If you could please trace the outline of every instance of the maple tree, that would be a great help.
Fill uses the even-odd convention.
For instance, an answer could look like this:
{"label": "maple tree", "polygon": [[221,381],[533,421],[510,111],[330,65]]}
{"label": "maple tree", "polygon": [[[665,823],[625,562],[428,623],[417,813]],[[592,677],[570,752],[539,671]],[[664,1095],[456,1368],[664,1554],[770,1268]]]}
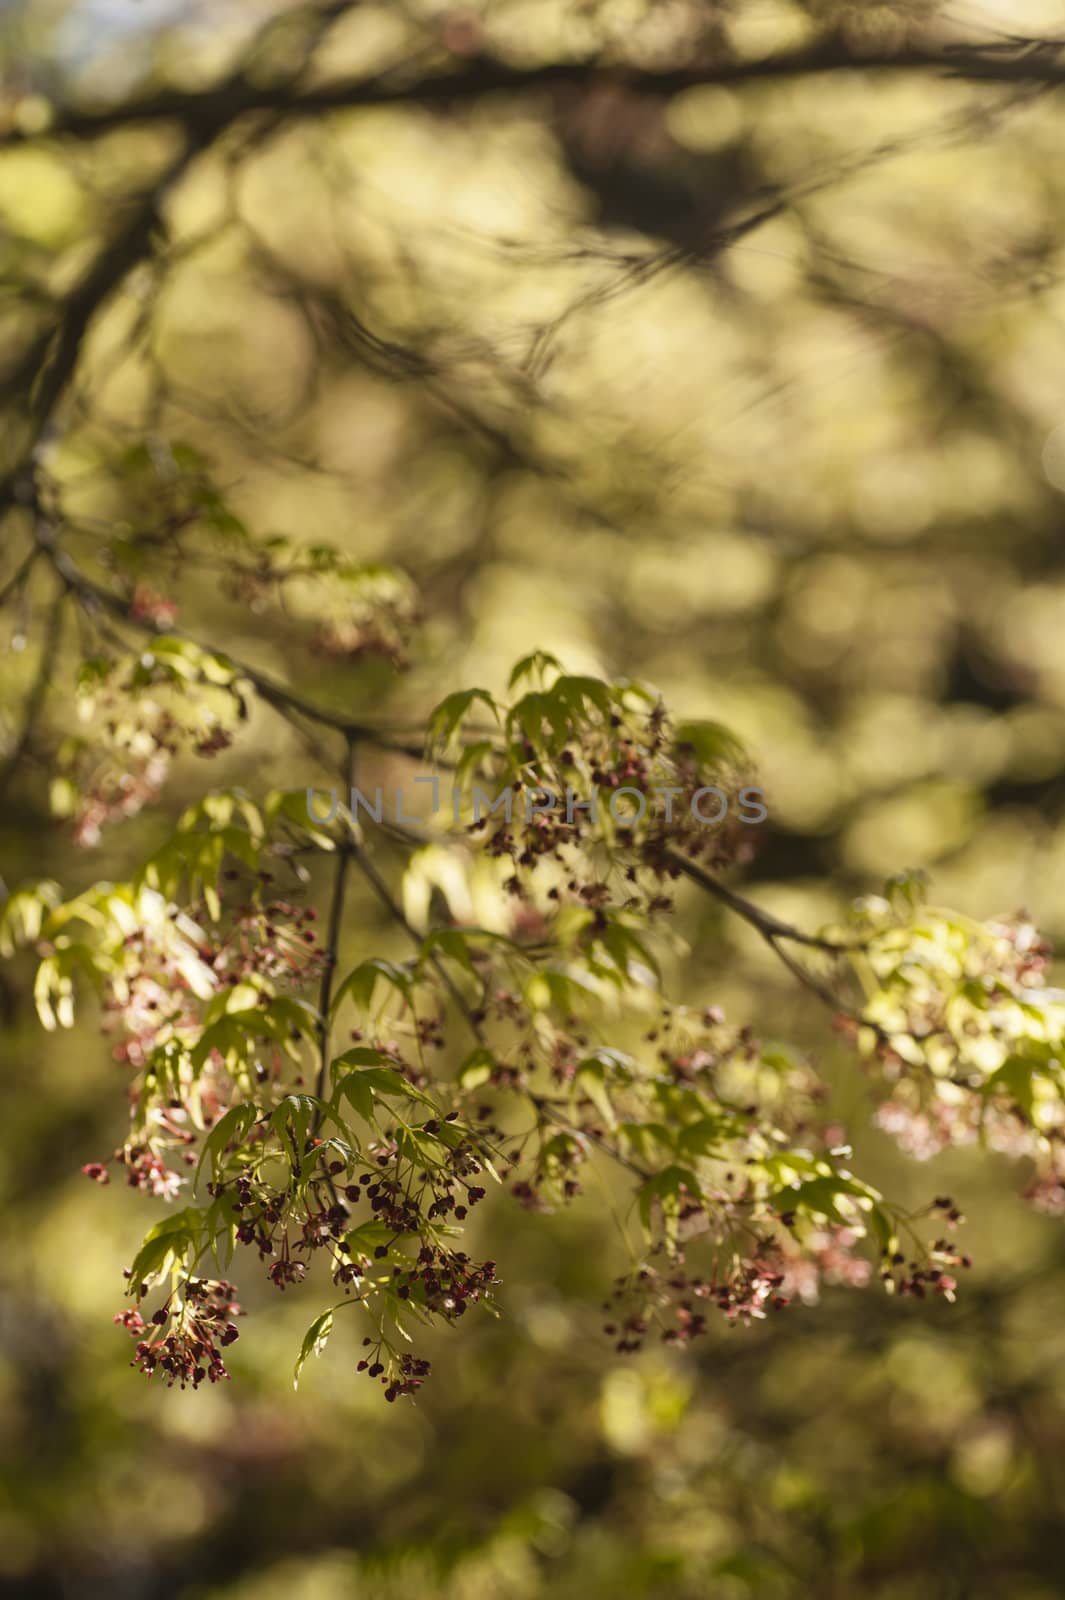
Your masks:
{"label": "maple tree", "polygon": [[[1065,1105],[1060,1057],[1065,1001],[1044,983],[1048,950],[1028,920],[980,924],[927,904],[920,880],[904,873],[828,929],[804,931],[778,920],[726,884],[723,874],[749,851],[743,804],[765,817],[742,745],[717,722],[676,720],[647,685],[572,675],[541,651],[516,664],[505,704],[481,687],[450,694],[428,719],[423,782],[452,782],[445,824],[386,822],[380,787],[371,802],[351,784],[362,744],[402,748],[394,731],[353,722],[174,628],[174,602],[139,585],[92,581],[62,552],[40,490],[35,551],[61,580],[61,604],[92,605],[146,637],[86,658],[69,688],[82,728],[57,750],[53,800],[84,847],[162,796],[170,762],[184,752],[208,759],[240,738],[256,695],[280,717],[314,725],[334,742],[340,789],[323,808],[313,785],[257,795],[242,787],[208,788],[124,883],[100,883],[67,899],[54,881],[17,887],[3,906],[0,938],[37,950],[36,1007],[46,1029],[73,1025],[78,987],[96,988],[115,1057],[129,1071],[130,1135],[119,1151],[82,1169],[100,1183],[117,1167],[130,1185],[176,1205],[150,1230],[127,1272],[132,1306],[116,1317],[137,1340],[134,1365],[183,1385],[228,1376],[221,1351],[238,1336],[236,1289],[226,1276],[243,1253],[282,1291],[319,1274],[337,1292],[310,1323],[295,1369],[326,1343],[341,1310],[367,1319],[359,1369],[380,1380],[389,1401],[420,1388],[430,1364],[405,1346],[423,1322],[459,1320],[475,1304],[489,1305],[506,1261],[473,1260],[462,1247],[465,1220],[494,1182],[538,1212],[578,1200],[589,1163],[612,1161],[628,1177],[633,1205],[621,1222],[632,1264],[614,1287],[605,1331],[626,1352],[653,1334],[677,1345],[704,1333],[711,1314],[745,1322],[815,1295],[823,1280],[953,1299],[968,1259],[954,1237],[962,1213],[947,1196],[907,1214],[851,1169],[845,1132],[820,1112],[823,1085],[799,1052],[735,1028],[706,996],[672,995],[662,969],[676,882],[689,879],[752,925],[799,982],[814,990],[866,1069],[879,1125],[915,1156],[971,1140],[1033,1160],[1032,1203],[1059,1212],[1065,1201]],[[402,579],[363,571],[322,546],[309,556],[324,602],[376,641],[397,629]],[[371,956],[347,970],[343,950],[346,889],[359,873],[411,940],[407,960]],[[237,531],[224,539],[266,592],[284,587],[294,558]],[[397,885],[377,865],[374,840],[386,830],[410,855]],[[494,890],[491,918],[480,925],[469,911],[476,876]],[[186,489],[205,492],[199,463]]]}
{"label": "maple tree", "polygon": [[245,1594],[630,1595],[1044,1596],[1060,1590],[1061,993],[1054,988],[1062,847],[1060,90],[1065,74],[1053,9],[815,0],[494,0],[482,3],[12,1],[0,21],[0,769],[8,1315],[4,1318],[5,1593]]}

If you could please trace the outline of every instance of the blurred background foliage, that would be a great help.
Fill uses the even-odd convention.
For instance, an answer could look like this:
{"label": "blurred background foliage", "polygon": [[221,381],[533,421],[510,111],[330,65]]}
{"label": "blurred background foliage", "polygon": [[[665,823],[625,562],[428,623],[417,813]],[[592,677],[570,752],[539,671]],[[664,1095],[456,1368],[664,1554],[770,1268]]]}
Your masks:
{"label": "blurred background foliage", "polygon": [[[71,518],[70,545],[89,568],[103,547],[176,600],[189,627],[335,705],[411,723],[457,686],[500,687],[518,654],[542,646],[574,669],[649,679],[682,714],[721,718],[755,750],[772,812],[744,876],[769,908],[809,926],[900,867],[927,868],[938,899],[980,916],[1026,908],[1054,939],[1065,935],[1065,413],[1064,96],[1048,79],[951,77],[934,62],[892,72],[882,58],[974,40],[998,61],[1008,35],[1065,32],[1065,5],[659,0],[496,0],[291,8],[253,0],[10,0],[0,13],[0,471],[32,442],[56,322],[113,240],[112,290],[90,302],[71,384],[43,442]],[[122,1137],[122,1078],[93,1024],[42,1040],[21,965],[4,976],[0,1593],[29,1596],[263,1600],[711,1597],[1050,1600],[1064,1591],[1065,1351],[1062,1224],[1021,1207],[1022,1171],[973,1150],[915,1170],[872,1130],[854,1064],[751,932],[682,895],[683,992],[815,1048],[855,1139],[897,1193],[958,1195],[976,1265],[958,1305],[919,1306],[841,1290],[754,1331],[720,1329],[693,1354],[614,1358],[598,1327],[618,1244],[606,1200],[544,1222],[501,1200],[479,1228],[508,1232],[505,1317],[434,1341],[435,1378],[417,1404],[383,1408],[339,1339],[291,1393],[290,1358],[308,1317],[297,1296],[260,1304],[226,1386],[192,1396],[135,1379],[124,1334],[109,1325],[144,1218],[121,1187],[91,1192],[77,1169]],[[177,591],[152,530],[202,460],[221,494],[197,510],[210,529],[324,542],[411,575],[423,613],[408,669],[315,649],[316,595],[292,595],[286,628],[253,591],[229,593],[237,556],[184,570]],[[57,693],[24,736],[18,720],[38,670],[49,592],[42,573],[6,613],[0,733],[26,760],[4,775],[3,878],[121,876],[205,781],[201,766],[179,765],[164,804],[80,854],[50,809],[36,750],[63,731],[70,700]],[[264,786],[313,770],[293,733],[260,709],[242,751],[219,757],[209,780]],[[867,69],[732,75],[669,93],[654,75],[699,57],[735,63],[822,47]],[[485,96],[419,94],[419,81],[487,62],[504,62],[533,83]],[[128,102],[235,105],[251,86],[273,108],[247,117],[127,117]],[[351,955],[390,948],[372,903],[354,906]],[[544,76],[543,65],[593,55],[635,71]],[[396,102],[346,105],[336,86],[377,80]],[[361,781],[396,783],[410,768],[376,756]],[[18,507],[6,519],[0,583],[15,562]],[[43,646],[72,664],[78,639]]]}

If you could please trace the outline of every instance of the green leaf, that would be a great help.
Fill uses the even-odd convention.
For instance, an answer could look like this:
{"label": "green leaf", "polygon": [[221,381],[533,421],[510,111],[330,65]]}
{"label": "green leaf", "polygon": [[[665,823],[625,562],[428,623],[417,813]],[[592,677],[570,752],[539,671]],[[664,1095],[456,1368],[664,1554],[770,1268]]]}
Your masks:
{"label": "green leaf", "polygon": [[31,943],[39,937],[48,911],[59,905],[61,898],[60,886],[51,880],[44,880],[32,886],[17,890],[9,896],[0,913],[0,955],[10,957],[17,948]]}
{"label": "green leaf", "polygon": [[513,688],[524,678],[533,676],[542,678],[545,673],[551,671],[562,672],[561,664],[555,656],[547,652],[537,650],[521,658],[512,669],[508,681],[508,688]]}
{"label": "green leaf", "polygon": [[130,1292],[139,1298],[140,1284],[145,1283],[150,1286],[164,1277],[169,1270],[181,1263],[198,1244],[203,1220],[203,1214],[196,1208],[186,1209],[163,1219],[148,1232],[130,1270]]}
{"label": "green leaf", "polygon": [[716,1115],[709,1114],[685,1126],[680,1133],[677,1140],[677,1152],[690,1156],[708,1156],[717,1152],[720,1148],[723,1136],[727,1137],[730,1132],[729,1120]]}
{"label": "green leaf", "polygon": [[675,1147],[674,1132],[664,1123],[654,1121],[646,1122],[621,1121],[616,1130],[620,1146],[643,1162],[648,1163],[661,1159],[663,1154],[673,1154]]}
{"label": "green leaf", "polygon": [[631,1059],[619,1052],[608,1049],[601,1049],[579,1063],[573,1078],[573,1091],[575,1095],[582,1091],[590,1099],[608,1127],[612,1130],[616,1128],[618,1120],[608,1087],[612,1081],[623,1085],[631,1082]]}
{"label": "green leaf", "polygon": [[339,984],[333,999],[331,1010],[335,1014],[344,999],[349,996],[361,1012],[369,1011],[379,978],[387,983],[409,1004],[412,991],[412,979],[408,970],[392,962],[379,958],[373,958],[360,964]]}
{"label": "green leaf", "polygon": [[[334,1099],[338,1103],[341,1098],[347,1099],[362,1120],[372,1123],[374,1116],[374,1099],[381,1095],[413,1100],[436,1111],[437,1107],[430,1097],[410,1082],[396,1066],[367,1065],[360,1067],[336,1081]],[[350,1063],[353,1058],[363,1054],[381,1058],[377,1052],[353,1050],[340,1057],[334,1065]]]}
{"label": "green leaf", "polygon": [[657,960],[642,938],[628,926],[612,918],[603,932],[595,937],[594,944],[602,949],[609,955],[612,968],[603,969],[608,976],[615,976],[625,983],[636,981],[641,967],[645,968],[654,979],[660,979],[660,972]]}
{"label": "green leaf", "polygon": [[38,967],[34,984],[34,998],[39,1020],[46,1031],[54,1031],[58,1028],[70,1029],[74,1024],[74,999],[73,980],[70,973],[72,950],[64,950],[52,956],[44,957]]}
{"label": "green leaf", "polygon": [[446,697],[431,713],[428,724],[430,747],[448,748],[462,723],[469,714],[471,707],[477,703],[483,703],[498,722],[498,709],[491,694],[483,688],[475,688],[456,692]]}
{"label": "green leaf", "polygon": [[315,817],[308,804],[308,790],[303,788],[295,790],[277,790],[268,795],[264,808],[265,820],[271,824],[279,817],[292,824],[319,849],[329,852],[336,850],[337,838],[324,830],[328,827],[335,829],[344,824],[353,835],[358,833],[348,807],[338,802],[336,817],[327,823]]}
{"label": "green leaf", "polygon": [[379,1245],[391,1243],[395,1236],[395,1230],[384,1223],[373,1220],[367,1220],[345,1235],[345,1241],[348,1246],[349,1255],[364,1262],[374,1259],[373,1253]]}
{"label": "green leaf", "polygon": [[468,1090],[473,1090],[490,1081],[495,1067],[495,1058],[490,1050],[484,1047],[478,1047],[467,1056],[459,1071],[458,1080],[461,1087]]}
{"label": "green leaf", "polygon": [[638,1194],[639,1211],[643,1225],[649,1237],[652,1233],[656,1202],[660,1209],[666,1241],[672,1250],[677,1241],[679,1212],[682,1200],[699,1200],[701,1193],[698,1179],[690,1169],[676,1165],[672,1165],[647,1180],[641,1187]]}
{"label": "green leaf", "polygon": [[489,740],[475,740],[465,747],[456,764],[455,771],[455,783],[460,790],[464,790],[468,782],[476,776],[481,765],[493,752],[497,747]]}
{"label": "green leaf", "polygon": [[[984,1086],[983,1093],[989,1096],[998,1091],[1005,1091],[1021,1110],[1028,1121],[1032,1121],[1034,1101],[1034,1088],[1033,1077],[1043,1063],[1031,1056],[1012,1053],[1001,1066],[993,1073]],[[1049,1046],[1047,1052],[1049,1058]]]}
{"label": "green leaf", "polygon": [[363,1046],[356,1046],[349,1049],[335,1058],[332,1064],[334,1068],[341,1065],[356,1067],[370,1066],[383,1064],[388,1065],[393,1065],[393,1058],[382,1051],[371,1047]]}
{"label": "green leaf", "polygon": [[508,712],[505,727],[508,740],[513,740],[516,728],[533,749],[548,754],[558,754],[573,733],[573,719],[563,702],[555,698],[554,692],[533,691],[523,696]]}
{"label": "green leaf", "polygon": [[335,1093],[338,1102],[342,1098],[347,1100],[359,1118],[364,1122],[370,1124],[374,1122],[374,1095],[372,1086],[366,1079],[362,1072],[351,1072],[336,1083]]}
{"label": "green leaf", "polygon": [[[293,1058],[298,1058],[298,1038],[312,1035],[316,1022],[314,1012],[305,1003],[288,996],[273,996],[268,1005],[243,1006],[233,1011],[224,1012],[209,1022],[189,1055],[194,1071],[201,1071],[213,1051],[217,1050],[230,1069],[249,1063],[254,1055],[257,1040],[271,1039]],[[223,1005],[233,999],[237,990],[217,997]],[[207,1016],[212,1017],[214,1005],[208,1008]]]}
{"label": "green leaf", "polygon": [[674,739],[677,749],[687,747],[693,753],[700,768],[710,769],[747,764],[750,758],[740,740],[723,724],[713,721],[695,721],[679,722],[674,729]]}
{"label": "green leaf", "polygon": [[894,1227],[888,1215],[880,1205],[874,1203],[868,1213],[869,1220],[877,1239],[882,1254],[892,1253],[897,1247],[897,1241]]}
{"label": "green leaf", "polygon": [[312,1354],[316,1357],[320,1356],[326,1346],[334,1324],[334,1311],[331,1307],[313,1321],[304,1337],[294,1369],[293,1385],[297,1390],[303,1368]]}
{"label": "green leaf", "polygon": [[588,705],[605,716],[609,716],[613,709],[614,699],[610,686],[602,680],[587,676],[562,676],[555,681],[548,693],[565,711],[571,723],[584,718]]}
{"label": "green leaf", "polygon": [[770,1203],[779,1210],[804,1212],[809,1215],[827,1218],[846,1226],[854,1226],[856,1220],[853,1209],[842,1205],[841,1200],[850,1199],[857,1201],[862,1220],[869,1216],[873,1206],[880,1198],[878,1192],[857,1180],[837,1174],[823,1174],[793,1185],[774,1194]]}
{"label": "green leaf", "polygon": [[291,1093],[286,1095],[271,1115],[270,1122],[273,1129],[282,1139],[289,1138],[285,1152],[295,1173],[303,1170],[311,1126],[317,1114],[330,1112],[331,1108],[315,1096],[303,1093]]}
{"label": "green leaf", "polygon": [[438,952],[455,961],[472,975],[476,975],[476,970],[464,932],[457,929],[436,929],[426,937],[422,947],[423,954],[426,958]]}
{"label": "green leaf", "polygon": [[242,1142],[257,1116],[256,1106],[246,1102],[231,1107],[211,1129],[205,1140],[197,1168],[196,1179],[197,1185],[205,1162],[210,1161],[211,1165],[212,1182],[217,1183],[220,1174],[224,1152],[229,1144]]}
{"label": "green leaf", "polygon": [[565,971],[552,968],[541,968],[534,973],[525,985],[525,1000],[533,1011],[542,1011],[552,1008],[564,1014],[575,1012],[584,998],[601,995],[601,987],[590,974],[575,966],[568,966]]}

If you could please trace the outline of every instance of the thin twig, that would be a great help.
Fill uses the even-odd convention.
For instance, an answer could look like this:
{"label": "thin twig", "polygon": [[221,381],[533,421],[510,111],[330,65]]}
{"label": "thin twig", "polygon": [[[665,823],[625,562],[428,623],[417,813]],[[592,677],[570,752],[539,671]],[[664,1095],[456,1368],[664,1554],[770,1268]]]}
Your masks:
{"label": "thin twig", "polygon": [[[338,843],[325,947],[325,962],[319,990],[317,1035],[319,1061],[315,1085],[315,1096],[320,1101],[324,1097],[329,1073],[331,1026],[330,1014],[344,913],[349,872],[356,848],[355,840],[345,837]],[[353,775],[355,752],[354,741],[348,740],[348,764],[349,776]],[[311,1135],[316,1136],[321,1120],[320,1109],[316,1109]]]}
{"label": "thin twig", "polygon": [[50,608],[41,643],[40,656],[36,673],[24,705],[20,730],[12,747],[0,765],[0,790],[6,789],[30,743],[35,725],[42,711],[48,691],[61,635],[66,592],[62,587],[56,595]]}
{"label": "thin twig", "polygon": [[41,520],[34,531],[38,546],[68,589],[78,597],[89,611],[102,610],[149,636],[164,636],[180,638],[210,653],[218,653],[231,663],[237,673],[249,681],[263,700],[286,715],[292,713],[342,734],[347,738],[371,743],[386,752],[402,754],[414,760],[423,760],[423,748],[391,737],[389,733],[349,718],[314,703],[228,651],[219,652],[179,626],[132,613],[127,601],[83,572],[58,545],[49,527]]}
{"label": "thin twig", "polygon": [[667,850],[664,855],[668,865],[697,884],[754,927],[767,942],[788,941],[833,954],[841,954],[856,951],[863,947],[860,941],[841,941],[807,933],[783,921],[729,888],[705,869],[677,851]]}
{"label": "thin twig", "polygon": [[6,583],[0,589],[0,606],[4,605],[11,594],[17,592],[24,583],[36,562],[41,558],[41,552],[38,546],[33,545]]}

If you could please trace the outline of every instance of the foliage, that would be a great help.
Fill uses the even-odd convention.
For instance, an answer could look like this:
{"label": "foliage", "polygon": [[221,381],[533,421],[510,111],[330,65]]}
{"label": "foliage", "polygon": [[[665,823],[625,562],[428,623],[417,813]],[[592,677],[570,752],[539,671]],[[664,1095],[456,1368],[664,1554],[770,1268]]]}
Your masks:
{"label": "foliage", "polygon": [[[816,1294],[820,1278],[860,1285],[874,1274],[901,1293],[954,1296],[963,1255],[948,1236],[961,1212],[939,1196],[914,1217],[850,1171],[839,1131],[818,1115],[819,1080],[792,1052],[729,1026],[718,1008],[680,1006],[663,991],[654,945],[682,874],[715,893],[718,871],[742,852],[742,825],[730,816],[744,761],[741,745],[716,724],[673,724],[660,699],[642,685],[569,675],[541,652],[513,668],[509,704],[480,689],[449,695],[428,719],[430,746],[458,749],[452,816],[468,801],[474,818],[428,847],[444,897],[439,925],[419,933],[381,882],[352,795],[320,822],[310,792],[211,791],[184,812],[174,833],[125,885],[102,884],[58,904],[53,884],[16,890],[4,912],[6,945],[28,938],[38,951],[35,1002],[45,1029],[74,1026],[76,979],[94,985],[130,1080],[131,1134],[113,1157],[82,1169],[101,1183],[116,1163],[132,1185],[170,1201],[188,1186],[200,1200],[153,1227],[127,1273],[135,1308],[117,1317],[137,1339],[135,1364],[182,1386],[228,1377],[220,1348],[237,1337],[232,1284],[203,1278],[209,1265],[228,1272],[239,1245],[256,1253],[278,1290],[301,1284],[318,1256],[341,1297],[311,1322],[295,1370],[324,1348],[340,1309],[357,1308],[371,1320],[359,1369],[379,1378],[389,1401],[420,1388],[430,1363],[402,1349],[421,1323],[457,1320],[480,1301],[490,1306],[498,1268],[458,1247],[488,1177],[538,1212],[576,1199],[590,1158],[611,1157],[633,1178],[632,1268],[617,1283],[608,1331],[620,1351],[637,1350],[653,1327],[675,1345],[705,1332],[711,1308],[742,1322]],[[982,925],[927,908],[915,879],[900,878],[838,928],[806,936],[726,893],[778,951],[809,945],[830,967],[819,977],[786,953],[787,965],[825,1000],[888,1092],[877,1117],[915,1155],[971,1137],[1036,1160],[1032,1199],[1057,1210],[1065,1193],[1061,1053],[1065,1000],[1044,986],[1045,949],[1028,923]],[[193,711],[204,681],[234,695],[238,666],[166,634],[124,667],[94,659],[77,683],[122,684],[124,721],[111,702],[103,729],[108,749],[217,750]],[[366,872],[415,946],[401,963],[374,956],[344,974],[338,963],[350,869]],[[481,857],[495,867],[497,927],[476,927],[455,913]],[[327,935],[320,937],[308,853],[333,858]],[[497,731],[462,746],[467,718],[484,708]],[[644,1028],[638,1053],[616,1047],[628,1013]],[[440,1067],[465,1029],[469,1052],[456,1073]],[[425,847],[408,831],[409,875],[417,882]],[[698,801],[712,791],[726,802],[708,823]],[[159,684],[176,696],[161,735]],[[494,782],[488,819],[476,774]],[[923,1216],[943,1225],[926,1240],[914,1225]],[[349,771],[360,736],[343,729]],[[848,968],[860,983],[860,999],[845,998]],[[342,1020],[356,1047],[335,1050]],[[294,714],[282,689],[272,696],[282,715]]]}
{"label": "foliage", "polygon": [[5,1298],[0,1423],[10,1450],[0,1588],[19,1594],[333,1595],[795,1597],[817,1591],[905,1600],[1060,1593],[1061,1026],[1049,941],[1062,939],[1062,859],[1060,50],[1046,5],[959,14],[938,5],[502,3],[464,8],[274,2],[254,6],[9,5],[0,24],[0,789],[0,1011],[5,1031]]}

